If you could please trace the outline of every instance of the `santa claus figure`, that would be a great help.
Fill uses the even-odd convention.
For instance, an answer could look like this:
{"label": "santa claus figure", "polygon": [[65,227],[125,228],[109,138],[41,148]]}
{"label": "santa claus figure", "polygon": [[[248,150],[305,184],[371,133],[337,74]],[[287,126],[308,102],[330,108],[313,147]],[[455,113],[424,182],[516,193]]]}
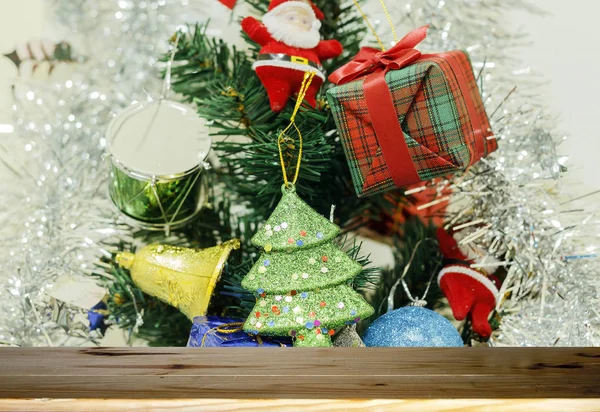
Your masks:
{"label": "santa claus figure", "polygon": [[312,106],[316,107],[316,96],[325,78],[321,64],[322,60],[334,58],[340,55],[343,51],[342,46],[337,40],[321,40],[319,31],[324,15],[310,0],[272,0],[264,17],[262,23],[252,17],[246,17],[242,22],[242,28],[252,40],[262,46],[256,62],[253,67],[266,90],[269,97],[271,109],[276,112],[283,110],[290,97],[299,91],[306,72],[314,72],[315,76],[305,96],[306,101]]}

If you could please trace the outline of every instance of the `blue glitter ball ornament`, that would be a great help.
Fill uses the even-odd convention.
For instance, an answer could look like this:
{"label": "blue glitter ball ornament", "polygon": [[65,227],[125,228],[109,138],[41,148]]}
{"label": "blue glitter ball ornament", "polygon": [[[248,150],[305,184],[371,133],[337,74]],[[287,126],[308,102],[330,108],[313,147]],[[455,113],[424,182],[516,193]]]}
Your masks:
{"label": "blue glitter ball ornament", "polygon": [[389,312],[375,320],[367,330],[363,339],[366,347],[463,347],[463,342],[457,330],[447,319],[433,311],[420,307],[408,306]]}

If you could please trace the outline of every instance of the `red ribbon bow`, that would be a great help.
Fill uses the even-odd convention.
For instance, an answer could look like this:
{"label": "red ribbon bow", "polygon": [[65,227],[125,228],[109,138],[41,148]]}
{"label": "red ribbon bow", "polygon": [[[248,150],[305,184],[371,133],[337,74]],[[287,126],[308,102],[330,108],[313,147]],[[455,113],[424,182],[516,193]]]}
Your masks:
{"label": "red ribbon bow", "polygon": [[381,51],[377,49],[368,47],[363,47],[352,61],[341,67],[329,76],[329,80],[333,83],[339,85],[347,83],[369,74],[382,71],[397,70],[405,67],[415,62],[421,57],[421,52],[413,48],[426,38],[427,30],[430,26],[424,26],[414,30],[387,51]]}

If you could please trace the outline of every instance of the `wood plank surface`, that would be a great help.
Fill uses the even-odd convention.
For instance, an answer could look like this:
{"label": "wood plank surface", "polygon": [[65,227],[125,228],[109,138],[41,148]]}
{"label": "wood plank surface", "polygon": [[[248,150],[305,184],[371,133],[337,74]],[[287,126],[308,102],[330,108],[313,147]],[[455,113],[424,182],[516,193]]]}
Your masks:
{"label": "wood plank surface", "polygon": [[123,399],[174,398],[246,398],[363,399],[493,398],[600,398],[600,348],[335,348],[327,349],[229,348],[1,348],[0,353],[0,398],[110,398]]}
{"label": "wood plank surface", "polygon": [[261,412],[268,411],[291,412],[331,412],[335,411],[354,412],[362,411],[393,412],[397,411],[412,412],[427,412],[431,411],[448,412],[547,412],[551,411],[570,412],[591,412],[600,410],[600,399],[494,399],[482,400],[478,399],[402,400],[295,400],[213,399],[131,400],[80,399],[0,399],[0,411],[30,411],[59,412],[66,411],[95,412],[99,411],[108,412],[172,411],[183,412]]}

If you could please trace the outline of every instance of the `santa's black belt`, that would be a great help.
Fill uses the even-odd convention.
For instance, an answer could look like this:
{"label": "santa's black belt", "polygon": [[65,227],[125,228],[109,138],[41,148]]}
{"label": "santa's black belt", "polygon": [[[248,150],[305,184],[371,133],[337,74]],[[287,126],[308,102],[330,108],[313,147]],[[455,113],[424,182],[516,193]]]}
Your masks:
{"label": "santa's black belt", "polygon": [[257,60],[260,61],[282,61],[296,63],[310,66],[320,71],[323,71],[323,67],[320,65],[311,61],[306,58],[298,56],[291,56],[281,53],[276,54],[259,54]]}

